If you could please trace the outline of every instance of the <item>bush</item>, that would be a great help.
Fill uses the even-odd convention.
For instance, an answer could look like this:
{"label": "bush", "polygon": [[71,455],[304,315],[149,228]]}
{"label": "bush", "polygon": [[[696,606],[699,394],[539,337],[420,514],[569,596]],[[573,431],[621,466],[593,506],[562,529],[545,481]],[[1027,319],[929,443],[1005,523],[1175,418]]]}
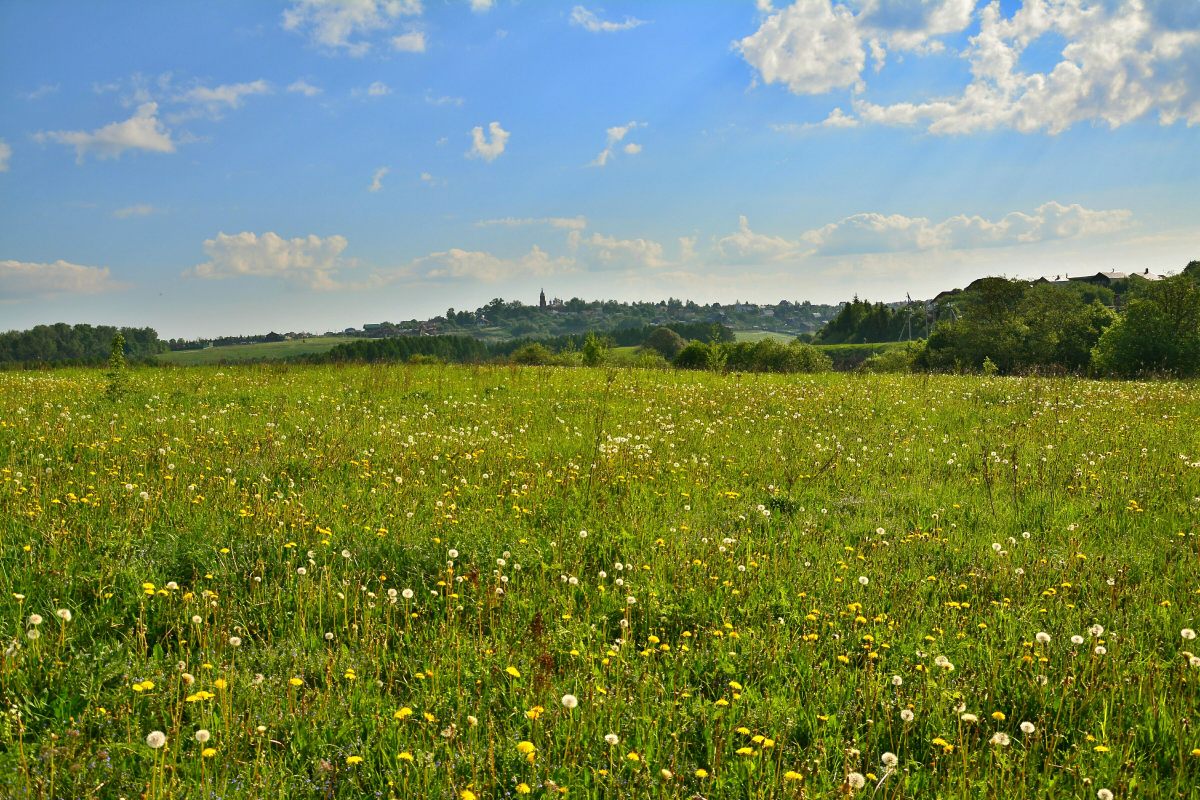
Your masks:
{"label": "bush", "polygon": [[666,327],[658,327],[645,339],[643,346],[657,352],[665,359],[669,361],[674,359],[687,345],[687,341],[676,332]]}
{"label": "bush", "polygon": [[523,346],[511,354],[510,359],[511,363],[525,365],[549,365],[555,362],[555,357],[551,351],[543,345],[538,343],[532,343]]}
{"label": "bush", "polygon": [[863,371],[873,373],[907,373],[915,371],[924,351],[924,342],[908,342],[902,347],[897,347],[873,354],[866,359],[861,366]]}
{"label": "bush", "polygon": [[1093,370],[1099,374],[1128,377],[1146,373],[1165,372],[1184,377],[1200,375],[1200,285],[1186,273],[1148,285],[1141,289],[1119,320],[1104,332],[1092,353]]}

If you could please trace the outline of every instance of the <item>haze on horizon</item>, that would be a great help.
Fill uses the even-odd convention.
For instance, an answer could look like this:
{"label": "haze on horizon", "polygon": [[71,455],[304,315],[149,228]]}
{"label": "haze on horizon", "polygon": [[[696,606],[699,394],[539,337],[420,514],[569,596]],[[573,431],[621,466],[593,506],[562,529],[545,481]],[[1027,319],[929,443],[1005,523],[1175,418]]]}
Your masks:
{"label": "haze on horizon", "polygon": [[509,0],[328,0],[74,3],[47,0],[0,4],[0,331],[59,321],[155,327],[163,338],[336,328],[477,308],[496,296],[534,304],[539,288],[562,298],[773,302],[926,297],[990,273],[1025,277],[1106,270],[1175,272],[1200,252],[1200,4],[1161,0],[862,0],[552,3]]}

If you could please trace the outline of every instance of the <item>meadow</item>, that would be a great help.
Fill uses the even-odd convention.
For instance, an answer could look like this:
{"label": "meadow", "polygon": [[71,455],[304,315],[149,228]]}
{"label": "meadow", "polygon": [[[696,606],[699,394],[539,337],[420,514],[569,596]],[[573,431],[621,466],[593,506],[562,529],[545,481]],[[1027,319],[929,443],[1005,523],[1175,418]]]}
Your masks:
{"label": "meadow", "polygon": [[1195,798],[1200,769],[1200,529],[1200,399],[1194,383],[946,376],[756,375],[518,367],[257,365],[131,370],[125,397],[110,401],[99,369],[0,373],[0,793],[15,798],[828,798]]}
{"label": "meadow", "polygon": [[237,345],[231,345],[194,350],[167,351],[156,356],[156,360],[162,363],[188,366],[289,359],[298,356],[325,353],[342,344],[355,341],[362,337],[338,336],[315,336],[279,342],[265,342]]}

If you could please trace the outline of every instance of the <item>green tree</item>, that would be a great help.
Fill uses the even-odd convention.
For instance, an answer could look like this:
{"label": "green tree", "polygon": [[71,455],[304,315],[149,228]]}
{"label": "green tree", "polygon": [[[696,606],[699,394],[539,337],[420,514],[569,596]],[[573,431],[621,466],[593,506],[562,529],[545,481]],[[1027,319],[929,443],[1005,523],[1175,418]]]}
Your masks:
{"label": "green tree", "polygon": [[126,392],[126,377],[127,369],[125,355],[125,338],[121,331],[117,331],[112,338],[111,350],[108,362],[106,396],[111,400],[119,399]]}
{"label": "green tree", "polygon": [[643,343],[643,346],[656,351],[669,361],[673,361],[678,354],[687,346],[687,340],[666,326],[661,326],[653,330]]}
{"label": "green tree", "polygon": [[1094,370],[1101,374],[1128,377],[1148,372],[1168,372],[1183,377],[1200,375],[1200,283],[1188,272],[1146,285],[1130,301],[1124,313],[1100,338],[1092,354]]}

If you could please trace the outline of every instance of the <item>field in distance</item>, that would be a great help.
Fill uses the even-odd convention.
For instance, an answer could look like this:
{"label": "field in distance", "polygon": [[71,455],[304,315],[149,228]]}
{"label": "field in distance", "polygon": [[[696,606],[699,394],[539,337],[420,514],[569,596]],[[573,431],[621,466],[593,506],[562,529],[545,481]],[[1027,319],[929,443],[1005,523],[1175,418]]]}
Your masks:
{"label": "field in distance", "polygon": [[391,798],[722,798],[1184,798],[1200,784],[1200,648],[1194,640],[1200,612],[1200,396],[1194,383],[827,373],[802,376],[579,368],[238,365],[180,370],[134,368],[121,401],[107,400],[104,369],[0,373],[0,797]]}
{"label": "field in distance", "polygon": [[299,355],[324,353],[341,344],[355,341],[360,337],[338,336],[315,336],[280,342],[268,342],[205,348],[207,349],[174,351],[159,354],[156,358],[159,362],[182,365],[196,365],[284,359]]}

